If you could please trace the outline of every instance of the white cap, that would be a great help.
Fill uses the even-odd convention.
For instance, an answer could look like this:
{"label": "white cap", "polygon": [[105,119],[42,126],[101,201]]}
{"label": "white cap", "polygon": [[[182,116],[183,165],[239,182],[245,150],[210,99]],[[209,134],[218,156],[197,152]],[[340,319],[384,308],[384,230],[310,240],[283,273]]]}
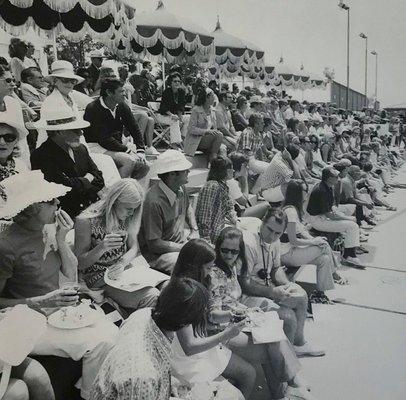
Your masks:
{"label": "white cap", "polygon": [[178,171],[182,171],[190,169],[192,165],[180,151],[170,149],[160,154],[151,167],[151,172],[158,175],[170,172]]}

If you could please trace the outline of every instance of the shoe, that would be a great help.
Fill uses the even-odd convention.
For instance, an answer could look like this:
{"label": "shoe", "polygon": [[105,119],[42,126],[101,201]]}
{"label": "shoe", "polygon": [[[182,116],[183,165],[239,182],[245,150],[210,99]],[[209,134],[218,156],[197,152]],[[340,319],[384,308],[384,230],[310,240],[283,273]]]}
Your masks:
{"label": "shoe", "polygon": [[359,241],[362,242],[367,242],[368,240],[368,238],[364,236],[360,236]]}
{"label": "shoe", "polygon": [[358,257],[348,257],[344,259],[345,262],[351,265],[361,269],[365,269],[367,265],[367,264],[362,262]]}
{"label": "shoe", "polygon": [[358,246],[360,247],[356,248],[356,254],[368,254],[369,252],[370,251],[366,249],[362,246]]}
{"label": "shoe", "polygon": [[312,302],[310,303],[323,304],[331,304],[330,300],[325,293],[317,290],[316,290],[310,295],[309,300]]}
{"label": "shoe", "polygon": [[375,223],[372,219],[368,218],[364,218],[364,220],[367,224],[371,226],[375,226],[377,225],[376,222]]}
{"label": "shoe", "polygon": [[311,388],[307,381],[304,379],[298,374],[296,374],[293,380],[295,385],[297,385],[294,387],[302,388],[300,389],[305,390],[309,392],[311,391]]}
{"label": "shoe", "polygon": [[304,345],[300,346],[294,346],[294,347],[297,357],[318,357],[326,355],[324,350],[317,349],[313,349],[307,342]]}
{"label": "shoe", "polygon": [[288,399],[295,400],[316,400],[316,398],[311,394],[307,391],[302,389],[303,388],[299,388],[288,386],[286,390],[285,395]]}
{"label": "shoe", "polygon": [[149,146],[151,147],[146,147],[145,152],[146,155],[154,155],[152,156],[158,155],[160,154],[154,146]]}
{"label": "shoe", "polygon": [[374,229],[373,226],[365,225],[367,226],[361,226],[361,229],[366,230],[370,230]]}

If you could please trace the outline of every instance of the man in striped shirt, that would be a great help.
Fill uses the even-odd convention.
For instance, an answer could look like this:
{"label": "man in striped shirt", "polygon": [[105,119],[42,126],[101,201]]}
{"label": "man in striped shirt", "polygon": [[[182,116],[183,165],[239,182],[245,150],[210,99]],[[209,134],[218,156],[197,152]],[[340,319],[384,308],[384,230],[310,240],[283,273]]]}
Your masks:
{"label": "man in striped shirt", "polygon": [[258,180],[258,184],[259,190],[262,190],[262,195],[268,202],[279,202],[283,200],[286,187],[289,181],[294,177],[301,178],[295,175],[293,161],[299,156],[299,150],[297,146],[291,144],[286,147],[286,149],[274,156],[269,165],[265,171]]}

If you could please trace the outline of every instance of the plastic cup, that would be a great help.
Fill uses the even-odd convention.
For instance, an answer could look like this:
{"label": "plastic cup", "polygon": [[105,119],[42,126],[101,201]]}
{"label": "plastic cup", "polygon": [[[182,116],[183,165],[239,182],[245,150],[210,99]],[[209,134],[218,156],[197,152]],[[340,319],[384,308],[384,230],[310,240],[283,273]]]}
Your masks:
{"label": "plastic cup", "polygon": [[80,287],[78,283],[76,282],[64,282],[60,287],[61,289],[66,290],[73,290],[78,291]]}
{"label": "plastic cup", "polygon": [[246,310],[242,308],[235,308],[231,310],[231,322],[236,323],[237,323],[243,320],[247,317]]}
{"label": "plastic cup", "polygon": [[124,244],[126,242],[127,238],[127,231],[123,230],[117,230],[119,231],[114,231],[113,233],[118,235],[122,237],[121,238]]}

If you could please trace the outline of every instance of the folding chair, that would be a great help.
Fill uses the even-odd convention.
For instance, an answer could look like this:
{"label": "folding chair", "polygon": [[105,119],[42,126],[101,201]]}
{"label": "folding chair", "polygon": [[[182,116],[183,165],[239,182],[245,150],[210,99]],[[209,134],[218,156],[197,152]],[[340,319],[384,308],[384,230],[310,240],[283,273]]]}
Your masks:
{"label": "folding chair", "polygon": [[151,112],[153,119],[154,117],[155,127],[154,125],[155,131],[155,136],[152,143],[155,148],[159,143],[163,142],[166,146],[170,146],[170,126],[159,121],[156,114],[157,114],[159,109],[160,103],[158,102],[148,102],[148,107]]}

